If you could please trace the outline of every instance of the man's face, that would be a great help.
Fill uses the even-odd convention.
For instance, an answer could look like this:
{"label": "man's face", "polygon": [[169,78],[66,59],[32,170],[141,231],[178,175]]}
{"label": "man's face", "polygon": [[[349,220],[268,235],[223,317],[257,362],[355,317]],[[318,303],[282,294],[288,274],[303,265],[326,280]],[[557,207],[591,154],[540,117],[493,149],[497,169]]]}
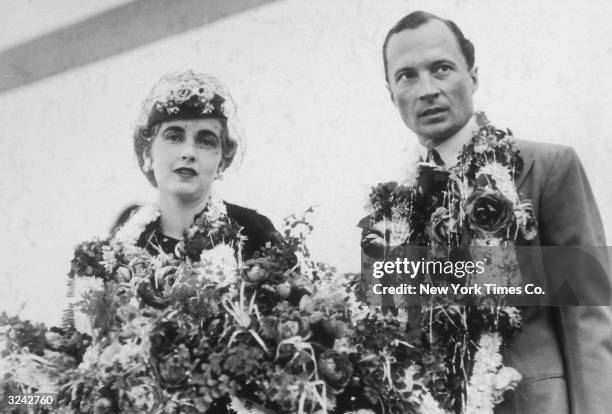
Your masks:
{"label": "man's face", "polygon": [[432,20],[417,28],[404,30],[393,35],[389,40],[386,52],[388,65],[388,87],[392,100],[397,107],[404,122],[420,139],[423,144],[435,146],[452,136],[464,126],[473,114],[473,95],[477,86],[477,73],[475,68],[469,69],[458,42],[451,30],[440,20]]}

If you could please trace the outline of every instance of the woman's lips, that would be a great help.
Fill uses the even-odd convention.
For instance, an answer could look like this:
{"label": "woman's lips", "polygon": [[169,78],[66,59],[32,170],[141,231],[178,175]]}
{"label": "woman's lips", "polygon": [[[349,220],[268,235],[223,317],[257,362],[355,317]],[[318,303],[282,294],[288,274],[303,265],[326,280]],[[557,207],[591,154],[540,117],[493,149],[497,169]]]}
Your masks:
{"label": "woman's lips", "polygon": [[194,169],[186,167],[182,167],[174,170],[174,172],[181,176],[191,177],[197,175],[197,173]]}

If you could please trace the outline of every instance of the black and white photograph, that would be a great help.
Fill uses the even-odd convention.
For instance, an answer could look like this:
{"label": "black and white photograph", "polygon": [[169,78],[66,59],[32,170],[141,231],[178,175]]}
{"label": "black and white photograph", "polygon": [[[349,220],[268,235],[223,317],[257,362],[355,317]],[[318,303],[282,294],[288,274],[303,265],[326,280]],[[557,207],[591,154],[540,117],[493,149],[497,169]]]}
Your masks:
{"label": "black and white photograph", "polygon": [[605,0],[518,1],[454,0],[0,0],[0,118],[2,231],[0,277],[0,412],[5,413],[508,414],[607,414],[612,406],[612,278],[609,243],[612,232],[612,28],[612,4]]}

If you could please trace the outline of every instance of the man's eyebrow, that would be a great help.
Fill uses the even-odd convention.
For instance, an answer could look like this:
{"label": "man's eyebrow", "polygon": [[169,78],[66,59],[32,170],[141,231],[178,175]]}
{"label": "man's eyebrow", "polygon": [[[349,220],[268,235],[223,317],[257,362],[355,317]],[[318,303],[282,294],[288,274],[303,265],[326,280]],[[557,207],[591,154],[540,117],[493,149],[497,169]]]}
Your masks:
{"label": "man's eyebrow", "polygon": [[448,64],[453,66],[457,66],[455,62],[453,60],[445,59],[439,59],[432,62],[431,62],[429,66],[432,66],[442,64]]}

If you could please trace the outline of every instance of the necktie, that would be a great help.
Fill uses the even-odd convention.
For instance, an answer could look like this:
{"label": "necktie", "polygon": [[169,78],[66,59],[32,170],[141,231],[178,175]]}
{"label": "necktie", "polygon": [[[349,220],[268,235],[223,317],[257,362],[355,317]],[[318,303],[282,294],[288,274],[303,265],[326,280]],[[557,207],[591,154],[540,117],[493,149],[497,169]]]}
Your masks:
{"label": "necktie", "polygon": [[432,162],[436,164],[438,166],[444,166],[445,164],[440,155],[435,149],[432,149],[428,151],[427,158],[427,162]]}

